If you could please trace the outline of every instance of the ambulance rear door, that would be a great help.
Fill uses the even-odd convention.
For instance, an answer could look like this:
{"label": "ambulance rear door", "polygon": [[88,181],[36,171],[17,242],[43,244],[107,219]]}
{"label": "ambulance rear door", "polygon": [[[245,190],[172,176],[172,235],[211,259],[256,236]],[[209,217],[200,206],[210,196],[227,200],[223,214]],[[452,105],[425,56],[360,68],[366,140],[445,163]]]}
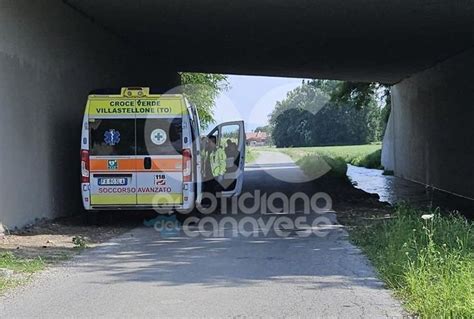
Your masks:
{"label": "ambulance rear door", "polygon": [[[90,145],[90,182],[91,206],[95,208],[99,207],[114,207],[133,206],[137,204],[136,187],[137,178],[136,173],[135,144],[135,116],[105,116],[97,114],[94,110],[94,104],[98,100],[92,100],[89,115]],[[103,100],[107,102],[99,103],[99,105],[109,102],[106,98]]]}
{"label": "ambulance rear door", "polygon": [[243,184],[245,160],[245,149],[246,143],[245,134],[244,121],[234,121],[223,123],[214,128],[208,135],[208,138],[213,137],[216,141],[217,145],[225,151],[225,172],[220,176],[214,176],[220,185],[222,189],[220,192],[220,196],[225,197],[230,197],[239,196],[241,192]]}
{"label": "ambulance rear door", "polygon": [[202,196],[203,186],[202,187],[203,180],[201,162],[202,164],[201,147],[200,123],[198,114],[195,105],[188,104],[188,111],[191,116],[191,122],[190,120],[191,127],[190,129],[192,133],[192,145],[194,160],[195,191],[195,200],[196,204],[200,204],[202,200]]}
{"label": "ambulance rear door", "polygon": [[180,207],[183,203],[183,129],[185,125],[183,118],[185,108],[183,96],[176,95],[160,96],[160,106],[155,106],[154,113],[141,113],[136,115],[137,167],[137,206]]}

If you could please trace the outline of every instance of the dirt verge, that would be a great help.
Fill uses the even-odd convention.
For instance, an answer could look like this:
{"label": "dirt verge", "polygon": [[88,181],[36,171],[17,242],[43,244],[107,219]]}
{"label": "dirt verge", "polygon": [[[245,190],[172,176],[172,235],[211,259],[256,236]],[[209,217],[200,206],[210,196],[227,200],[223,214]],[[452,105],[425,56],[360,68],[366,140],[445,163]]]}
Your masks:
{"label": "dirt verge", "polygon": [[53,220],[44,220],[32,225],[29,225],[21,229],[12,231],[7,231],[4,236],[0,236],[0,253],[5,252],[9,252],[20,258],[35,258],[40,257],[46,261],[52,261],[65,259],[87,247],[93,247],[127,231],[139,224],[140,220],[136,218],[130,221],[122,219],[99,225],[88,225],[83,222],[81,216],[76,216],[72,217],[64,217]]}

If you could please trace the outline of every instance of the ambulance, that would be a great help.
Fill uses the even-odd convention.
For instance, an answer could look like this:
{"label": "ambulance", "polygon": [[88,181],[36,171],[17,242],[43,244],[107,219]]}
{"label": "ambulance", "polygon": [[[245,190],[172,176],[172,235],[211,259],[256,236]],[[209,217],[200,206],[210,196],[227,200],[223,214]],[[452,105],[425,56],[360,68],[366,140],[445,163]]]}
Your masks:
{"label": "ambulance", "polygon": [[[209,191],[206,185],[213,185],[210,190],[223,197],[239,196],[242,188],[245,153],[244,121],[227,122],[219,125],[206,137],[201,137],[198,113],[194,105],[190,104],[182,94],[161,94],[146,87],[127,87],[116,90],[99,90],[91,92],[88,97],[82,126],[81,147],[81,188],[84,208],[89,211],[100,210],[140,209],[147,210],[187,212],[201,204],[203,193]],[[220,176],[209,176],[209,159],[218,148],[225,149],[225,170],[214,170]]]}

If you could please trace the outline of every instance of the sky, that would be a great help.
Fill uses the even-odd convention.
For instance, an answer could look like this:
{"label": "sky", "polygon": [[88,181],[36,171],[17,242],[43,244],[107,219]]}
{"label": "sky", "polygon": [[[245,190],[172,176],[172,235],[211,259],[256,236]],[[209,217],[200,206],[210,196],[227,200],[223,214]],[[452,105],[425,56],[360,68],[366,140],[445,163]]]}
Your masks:
{"label": "sky", "polygon": [[245,120],[246,131],[250,131],[259,126],[263,126],[268,124],[268,116],[274,108],[277,101],[284,99],[288,91],[292,90],[301,84],[302,79],[298,78],[282,78],[274,77],[252,76],[229,75],[228,80],[230,85],[230,89],[219,96],[216,101],[214,116],[217,124],[228,121],[241,120]]}

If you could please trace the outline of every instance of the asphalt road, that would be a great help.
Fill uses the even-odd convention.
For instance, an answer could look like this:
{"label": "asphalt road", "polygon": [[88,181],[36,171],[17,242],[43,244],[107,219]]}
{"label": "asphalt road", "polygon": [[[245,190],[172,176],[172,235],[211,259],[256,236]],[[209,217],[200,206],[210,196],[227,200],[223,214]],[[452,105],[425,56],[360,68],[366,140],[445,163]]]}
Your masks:
{"label": "asphalt road", "polygon": [[[347,233],[337,223],[332,212],[307,214],[298,206],[292,211],[263,211],[249,216],[241,212],[210,215],[218,224],[218,233],[210,221],[205,225],[198,223],[162,234],[153,227],[139,227],[100,247],[86,252],[62,266],[53,268],[39,275],[28,285],[14,291],[0,300],[0,317],[47,318],[80,317],[121,317],[126,318],[149,317],[319,317],[363,318],[402,317],[403,313],[399,304],[375,277],[374,272],[361,252],[347,241]],[[269,194],[276,192],[291,194],[298,190],[312,196],[311,184],[287,182],[280,180],[303,174],[284,156],[263,154],[272,157],[272,164],[251,166],[246,173],[245,191],[257,190]],[[238,223],[248,217],[262,220],[258,228],[246,227],[241,229],[218,223],[229,216]],[[288,220],[277,227],[272,227],[269,220],[282,217],[294,222],[297,217],[307,217],[309,227],[289,226]],[[313,224],[316,219],[330,222]]]}

